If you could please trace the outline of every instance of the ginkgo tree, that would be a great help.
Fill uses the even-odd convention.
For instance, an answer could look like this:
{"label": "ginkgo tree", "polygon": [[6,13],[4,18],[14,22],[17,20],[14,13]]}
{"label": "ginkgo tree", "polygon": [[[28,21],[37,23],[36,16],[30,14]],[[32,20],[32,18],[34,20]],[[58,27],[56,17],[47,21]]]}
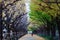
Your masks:
{"label": "ginkgo tree", "polygon": [[[60,19],[59,19],[60,17],[59,15],[59,17],[58,16],[59,14],[60,15],[60,14],[60,12],[57,10],[60,10],[59,6],[60,6],[59,4],[53,3],[45,3],[41,0],[32,0],[30,4],[30,10],[31,8],[30,14],[30,18],[37,21],[34,22],[38,21],[36,22],[40,23],[39,22],[44,22],[42,23],[47,25],[46,31],[47,29],[47,33],[49,36],[51,31],[51,35],[54,36],[55,36],[56,29],[56,25],[58,25],[60,23],[57,24],[56,20],[57,22],[57,20],[60,20]],[[55,18],[58,17],[59,18],[58,19]],[[60,32],[59,30],[60,28],[57,30]],[[40,25],[42,24],[38,24]],[[57,26],[57,28],[58,28],[58,27]],[[60,33],[59,32],[59,34],[60,34]],[[58,14],[58,15],[57,15],[57,14]]]}

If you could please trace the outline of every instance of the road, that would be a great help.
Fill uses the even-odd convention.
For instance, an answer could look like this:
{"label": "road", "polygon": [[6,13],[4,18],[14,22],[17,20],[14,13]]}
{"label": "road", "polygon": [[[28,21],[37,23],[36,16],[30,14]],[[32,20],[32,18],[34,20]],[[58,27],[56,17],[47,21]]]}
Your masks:
{"label": "road", "polygon": [[45,40],[45,39],[34,34],[33,36],[30,34],[26,34],[26,35],[20,38],[19,40]]}

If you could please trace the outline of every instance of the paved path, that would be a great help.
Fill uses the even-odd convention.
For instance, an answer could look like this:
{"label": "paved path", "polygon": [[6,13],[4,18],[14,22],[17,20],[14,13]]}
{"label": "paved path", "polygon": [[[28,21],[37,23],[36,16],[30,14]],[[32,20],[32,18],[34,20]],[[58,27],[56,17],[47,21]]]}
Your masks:
{"label": "paved path", "polygon": [[31,34],[28,34],[24,36],[19,39],[20,40],[45,40],[45,39],[36,35],[31,36]]}

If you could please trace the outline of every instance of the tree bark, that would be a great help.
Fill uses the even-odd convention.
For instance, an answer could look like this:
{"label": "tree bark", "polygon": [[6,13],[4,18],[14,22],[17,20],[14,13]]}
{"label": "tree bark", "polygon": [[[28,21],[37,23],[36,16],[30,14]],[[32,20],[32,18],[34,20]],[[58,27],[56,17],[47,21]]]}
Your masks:
{"label": "tree bark", "polygon": [[55,37],[55,35],[56,31],[55,26],[51,26],[51,36],[54,37]]}
{"label": "tree bark", "polygon": [[47,35],[51,36],[50,35],[50,27],[51,27],[50,23],[47,23]]}
{"label": "tree bark", "polygon": [[59,15],[57,15],[56,20],[58,30],[59,34],[59,38],[60,36],[60,22]]}
{"label": "tree bark", "polygon": [[3,29],[2,22],[2,12],[3,6],[1,2],[0,5],[0,39],[2,40],[3,36],[2,38],[2,27]]}

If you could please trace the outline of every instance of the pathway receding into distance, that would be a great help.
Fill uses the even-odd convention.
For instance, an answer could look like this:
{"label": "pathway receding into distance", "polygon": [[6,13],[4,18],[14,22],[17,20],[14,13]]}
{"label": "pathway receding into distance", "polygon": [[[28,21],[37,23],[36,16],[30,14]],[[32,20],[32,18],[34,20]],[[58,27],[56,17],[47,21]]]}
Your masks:
{"label": "pathway receding into distance", "polygon": [[20,38],[19,40],[45,40],[45,39],[36,35],[33,35],[33,36],[30,34],[26,34],[26,35]]}

